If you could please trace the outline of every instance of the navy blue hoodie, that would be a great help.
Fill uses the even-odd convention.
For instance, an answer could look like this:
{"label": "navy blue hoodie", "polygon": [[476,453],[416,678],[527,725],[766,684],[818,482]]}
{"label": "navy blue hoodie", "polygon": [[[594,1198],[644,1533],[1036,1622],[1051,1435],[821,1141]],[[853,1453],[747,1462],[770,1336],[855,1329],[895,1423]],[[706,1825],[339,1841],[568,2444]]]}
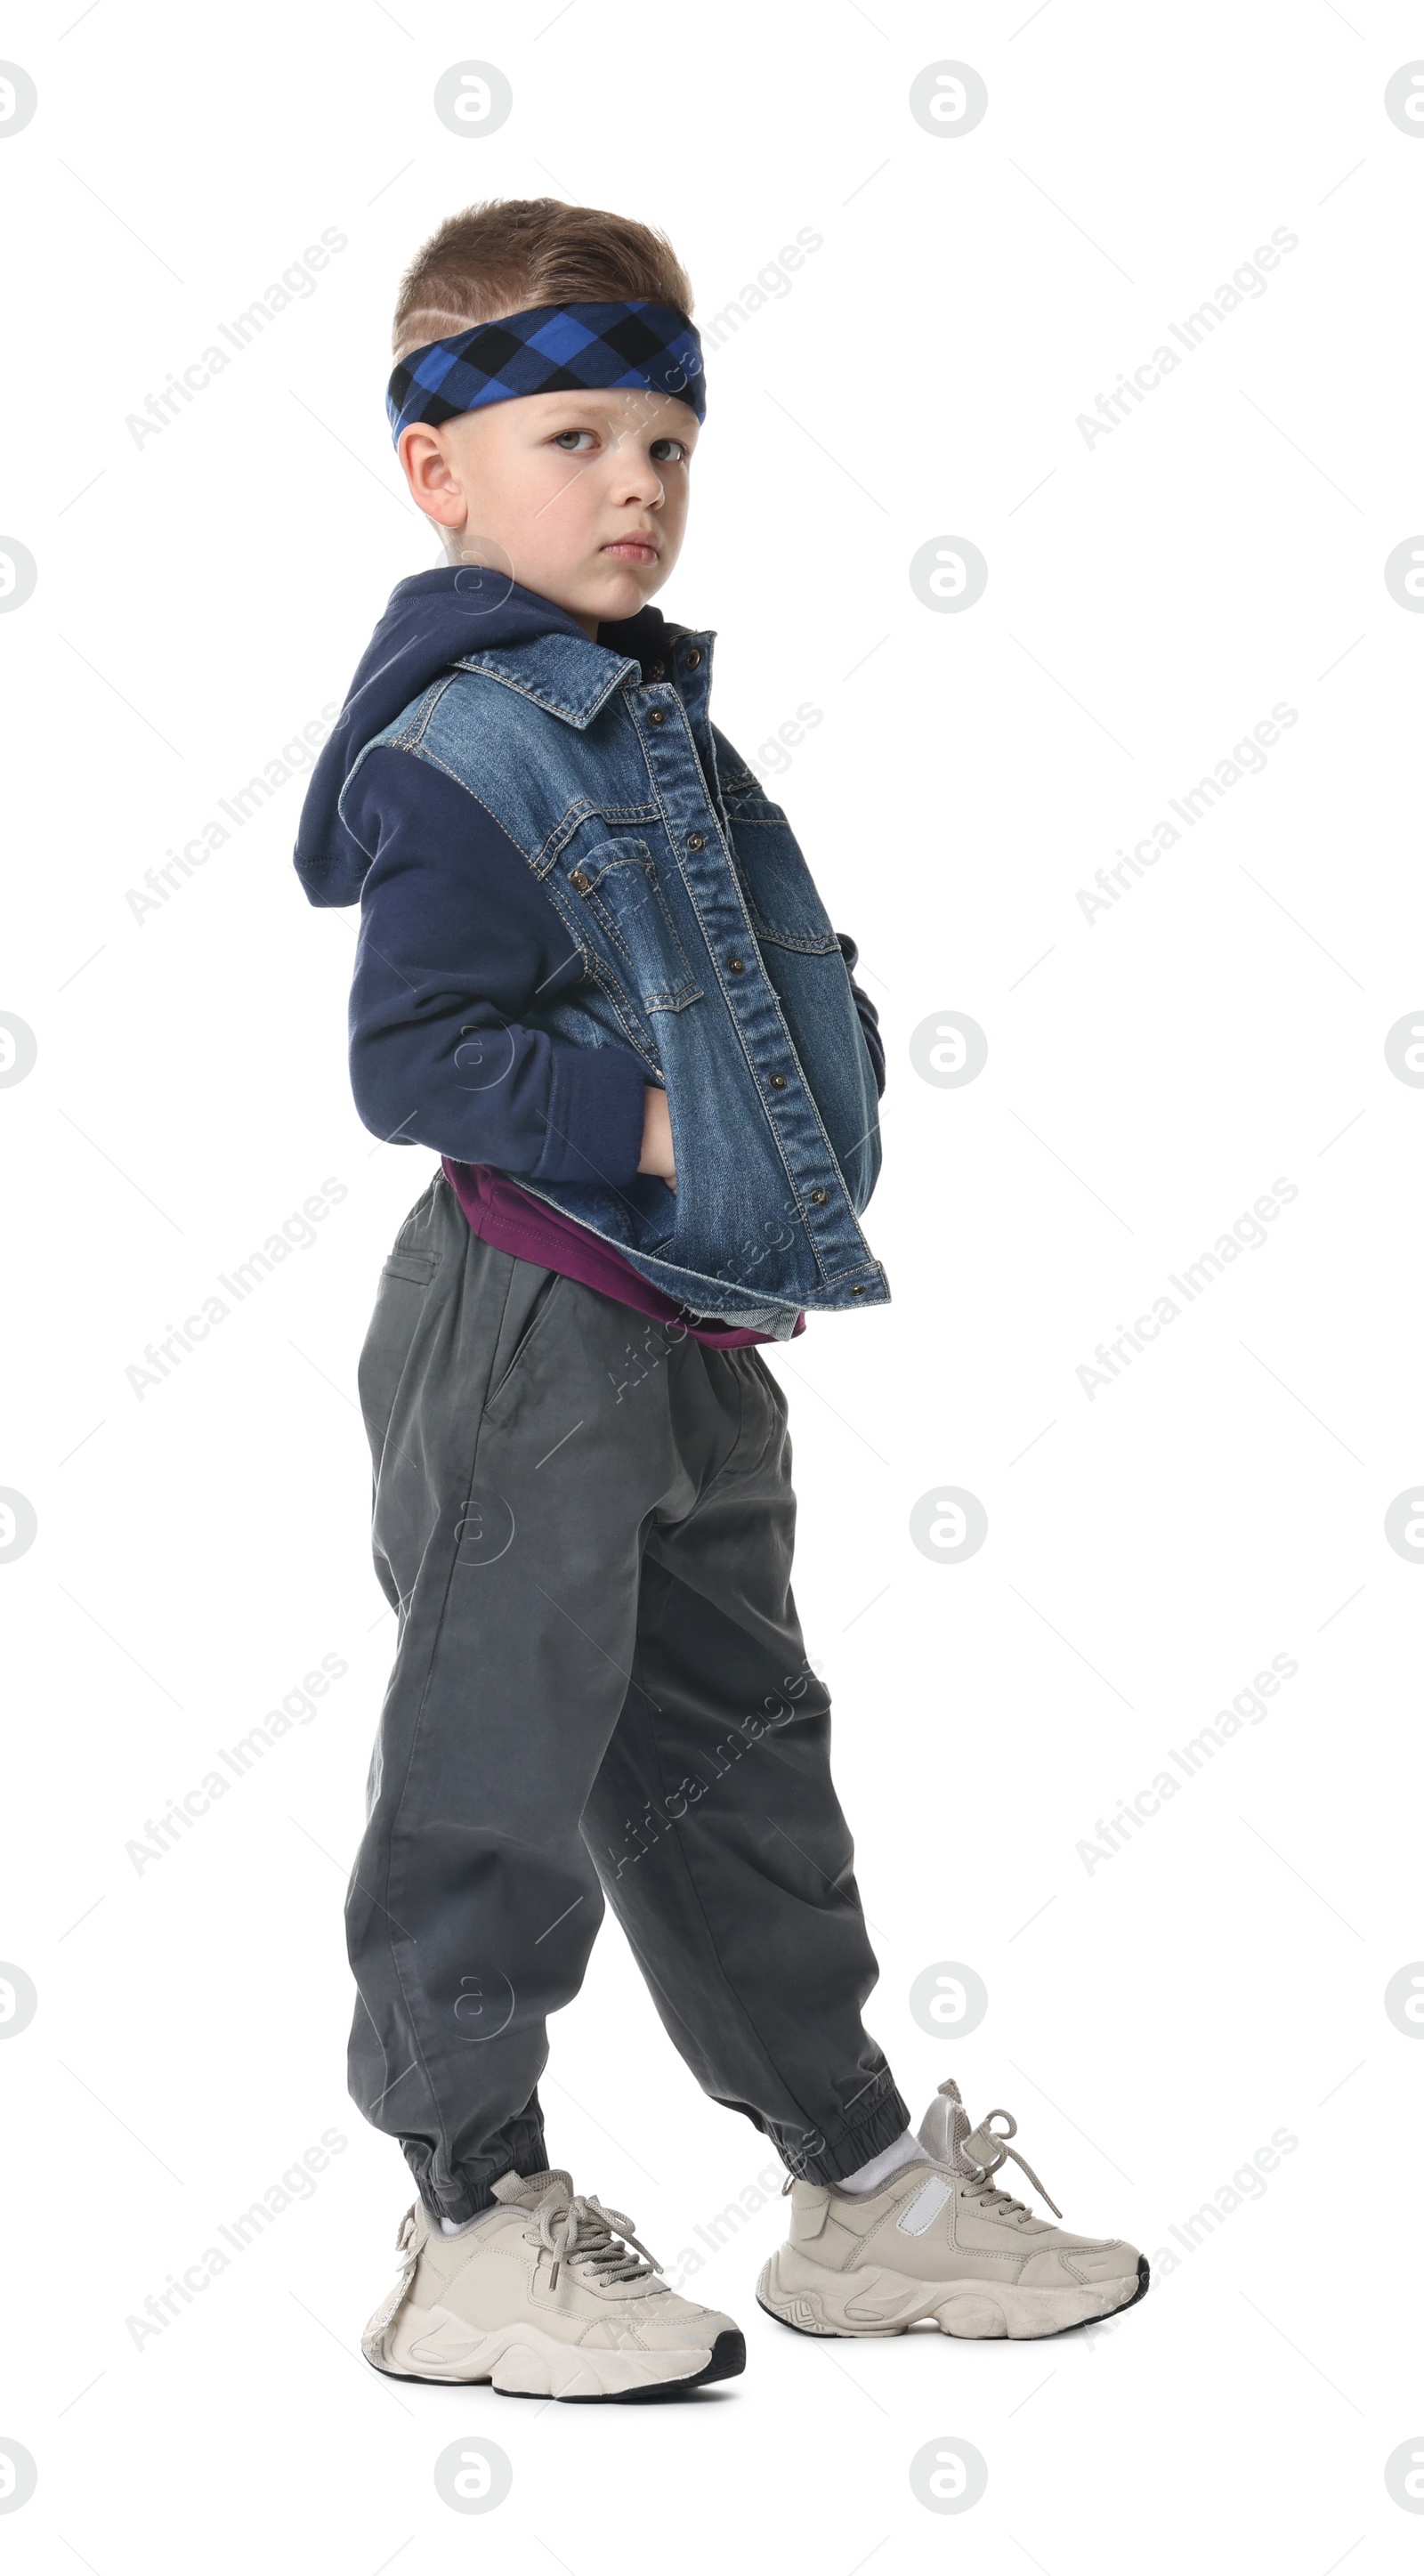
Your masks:
{"label": "navy blue hoodie", "polygon": [[[642,1149],[646,1074],[634,1055],[612,1047],[578,1047],[520,1024],[521,1007],[579,986],[584,960],[521,852],[487,809],[458,782],[412,753],[384,744],[366,759],[342,818],[337,805],[364,747],[445,671],[476,647],[507,647],[553,631],[586,636],[576,618],[539,595],[472,565],[413,574],[397,585],[352,681],[344,706],[309,780],[293,858],[299,880],[313,905],[363,907],[349,1015],[351,1081],[359,1115],[373,1134],[533,1180],[633,1185]],[[669,659],[669,624],[651,603],[629,619],[600,625],[598,643],[647,665]],[[503,1077],[482,1089],[451,1080],[451,1066],[475,1062],[487,1031]],[[873,1003],[852,986],[882,1092],[885,1062]],[[857,962],[854,941],[839,934],[849,969]]]}

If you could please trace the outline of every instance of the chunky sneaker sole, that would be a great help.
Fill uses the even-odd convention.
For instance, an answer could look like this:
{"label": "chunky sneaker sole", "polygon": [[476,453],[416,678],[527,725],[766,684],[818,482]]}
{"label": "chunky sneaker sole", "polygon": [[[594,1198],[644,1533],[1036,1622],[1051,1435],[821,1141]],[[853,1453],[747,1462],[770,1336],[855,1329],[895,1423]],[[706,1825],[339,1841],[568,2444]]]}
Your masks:
{"label": "chunky sneaker sole", "polygon": [[975,2278],[956,2282],[916,2280],[900,2272],[874,2267],[844,2273],[828,2271],[791,2246],[784,2246],[765,2264],[757,2284],[758,2305],[780,2323],[809,2336],[886,2339],[932,2318],[942,2333],[960,2339],[1042,2339],[1120,2312],[1145,2296],[1151,2273],[1146,2257],[1138,2255],[1136,2273],[1068,2287],[1024,2286]]}
{"label": "chunky sneaker sole", "polygon": [[386,2376],[425,2383],[488,2384],[501,2395],[586,2403],[632,2401],[678,2393],[740,2375],[746,2367],[745,2341],[739,2329],[723,2329],[711,2345],[680,2350],[641,2351],[592,2349],[559,2341],[525,2320],[478,2334],[451,2311],[407,2305],[386,2342],[387,2360],[370,2364]]}

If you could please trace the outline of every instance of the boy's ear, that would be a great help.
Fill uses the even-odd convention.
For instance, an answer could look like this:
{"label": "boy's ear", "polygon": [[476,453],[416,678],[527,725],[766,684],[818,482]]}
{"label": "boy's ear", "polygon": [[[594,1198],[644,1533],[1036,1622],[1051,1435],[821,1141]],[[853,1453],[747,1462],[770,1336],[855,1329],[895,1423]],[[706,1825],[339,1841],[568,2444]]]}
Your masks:
{"label": "boy's ear", "polygon": [[428,424],[412,424],[402,432],[396,451],[413,500],[422,512],[443,527],[457,529],[465,523],[466,503],[451,468],[446,446],[438,428]]}

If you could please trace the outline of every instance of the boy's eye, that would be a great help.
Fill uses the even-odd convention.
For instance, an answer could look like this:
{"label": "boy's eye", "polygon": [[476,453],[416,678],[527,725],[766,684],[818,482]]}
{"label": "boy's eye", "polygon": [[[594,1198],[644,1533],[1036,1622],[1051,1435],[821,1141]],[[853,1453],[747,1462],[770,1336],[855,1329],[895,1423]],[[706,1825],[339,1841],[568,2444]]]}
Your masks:
{"label": "boy's eye", "polygon": [[[685,442],[671,436],[652,441],[649,452],[656,462],[680,463],[686,462],[690,452]],[[551,443],[566,454],[586,453],[587,449],[578,445],[580,441],[594,442],[596,434],[588,430],[570,429],[553,436]]]}

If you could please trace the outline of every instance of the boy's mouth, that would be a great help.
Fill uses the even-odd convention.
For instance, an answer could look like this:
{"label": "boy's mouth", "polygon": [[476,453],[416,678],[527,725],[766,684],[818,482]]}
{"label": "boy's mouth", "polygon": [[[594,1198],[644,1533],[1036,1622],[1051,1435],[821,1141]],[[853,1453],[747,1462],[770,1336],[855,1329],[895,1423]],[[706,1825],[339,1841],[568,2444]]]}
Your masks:
{"label": "boy's mouth", "polygon": [[650,535],[637,534],[606,543],[601,549],[602,553],[615,559],[646,565],[656,561],[659,553],[659,541]]}

